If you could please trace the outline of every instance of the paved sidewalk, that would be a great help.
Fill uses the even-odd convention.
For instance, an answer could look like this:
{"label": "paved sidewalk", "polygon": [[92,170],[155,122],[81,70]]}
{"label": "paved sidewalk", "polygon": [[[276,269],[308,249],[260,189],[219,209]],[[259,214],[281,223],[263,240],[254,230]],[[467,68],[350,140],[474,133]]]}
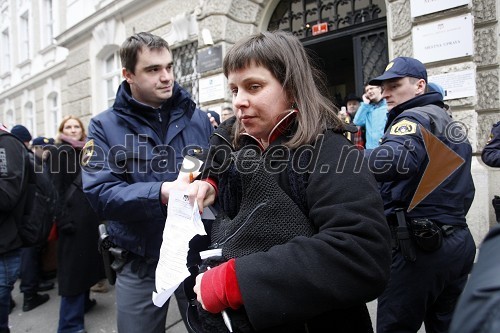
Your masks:
{"label": "paved sidewalk", "polygon": [[[11,333],[56,333],[57,329],[60,298],[57,294],[57,281],[56,288],[48,292],[51,298],[48,302],[28,312],[22,312],[23,295],[19,291],[19,281],[18,281],[12,294],[14,299],[17,304],[9,318],[9,323],[11,327]],[[90,297],[96,299],[97,305],[85,316],[85,326],[88,333],[117,333],[116,325],[115,302],[114,288],[112,285],[111,288],[107,293],[91,293]],[[166,333],[188,333],[181,318],[175,298],[173,298],[169,308],[169,313],[167,317],[166,329]],[[376,326],[376,301],[368,303],[368,307],[373,325]],[[424,333],[426,330],[422,327],[417,333]]]}
{"label": "paved sidewalk", "polygon": [[[16,306],[9,317],[9,324],[11,328],[11,333],[56,333],[58,324],[60,298],[57,293],[57,283],[54,279],[56,286],[53,290],[41,293],[46,293],[50,295],[50,300],[46,303],[28,312],[22,312],[23,295],[19,290],[19,279],[12,293]],[[116,307],[114,291],[113,285],[107,293],[91,293],[90,297],[96,299],[97,305],[85,316],[85,328],[88,333],[116,333],[116,315],[115,311]],[[167,317],[166,333],[188,333],[182,321],[175,299],[172,299],[169,309],[169,313]]]}

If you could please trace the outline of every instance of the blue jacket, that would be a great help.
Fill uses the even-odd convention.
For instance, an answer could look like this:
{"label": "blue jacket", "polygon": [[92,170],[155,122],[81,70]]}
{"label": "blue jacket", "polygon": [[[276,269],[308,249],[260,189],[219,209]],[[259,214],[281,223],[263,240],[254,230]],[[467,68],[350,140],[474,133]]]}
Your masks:
{"label": "blue jacket", "polygon": [[[436,137],[449,148],[461,157],[465,162],[433,190],[413,209],[406,214],[410,218],[427,218],[443,224],[458,225],[466,225],[465,217],[472,203],[475,191],[471,171],[472,148],[466,137],[465,132],[453,126],[451,117],[446,113],[439,93],[431,92],[414,98],[393,108],[389,114],[388,125],[380,146],[365,153],[369,158],[369,165],[380,185],[386,216],[391,216],[394,212],[394,208],[401,207],[408,208],[429,162],[427,151],[422,135],[421,126]],[[442,160],[444,167],[449,161]],[[436,162],[440,162],[437,155]]]}
{"label": "blue jacket", "polygon": [[193,155],[201,149],[208,149],[210,136],[214,130],[206,114],[197,108],[187,92],[176,83],[171,97],[158,110],[132,99],[129,84],[125,81],[120,85],[113,107],[93,118],[90,123],[88,141],[82,153],[84,170],[83,177],[84,190],[92,205],[101,218],[109,221],[108,232],[115,244],[138,255],[150,258],[158,258],[166,216],[166,209],[160,199],[160,187],[163,182],[176,180],[184,155]]}
{"label": "blue jacket", "polygon": [[500,121],[493,125],[491,132],[490,137],[486,145],[483,150],[481,155],[483,162],[489,166],[494,167],[500,167]]}
{"label": "blue jacket", "polygon": [[375,149],[379,144],[379,142],[384,133],[384,126],[386,125],[387,117],[387,103],[385,99],[381,99],[378,103],[373,103],[367,104],[362,102],[354,117],[353,123],[358,126],[363,126],[366,130],[366,149]]}

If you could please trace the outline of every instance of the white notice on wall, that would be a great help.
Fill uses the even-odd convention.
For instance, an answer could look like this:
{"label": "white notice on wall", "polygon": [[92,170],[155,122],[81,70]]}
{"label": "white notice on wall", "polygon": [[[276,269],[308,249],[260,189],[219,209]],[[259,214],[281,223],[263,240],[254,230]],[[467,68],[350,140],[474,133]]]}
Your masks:
{"label": "white notice on wall", "polygon": [[428,77],[428,81],[436,83],[440,85],[445,91],[445,95],[444,100],[448,100],[473,96],[476,96],[475,71],[472,69],[467,70],[431,76]]}
{"label": "white notice on wall", "polygon": [[216,100],[225,98],[225,78],[222,73],[208,77],[199,80],[199,102],[202,103]]}
{"label": "white notice on wall", "polygon": [[473,55],[473,18],[471,14],[440,20],[435,22],[417,25],[412,29],[412,33],[414,52],[414,57],[425,63]]}
{"label": "white notice on wall", "polygon": [[456,7],[463,5],[469,4],[470,0],[410,0],[411,12],[411,17],[415,17],[424,15]]}

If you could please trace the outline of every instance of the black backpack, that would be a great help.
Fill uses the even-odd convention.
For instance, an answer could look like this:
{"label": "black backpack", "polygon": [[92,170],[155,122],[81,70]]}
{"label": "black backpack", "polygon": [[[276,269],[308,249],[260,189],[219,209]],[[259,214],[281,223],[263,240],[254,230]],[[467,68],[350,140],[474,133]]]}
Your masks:
{"label": "black backpack", "polygon": [[[27,172],[22,182],[26,197],[25,203],[22,209],[23,213],[21,219],[17,221],[18,234],[23,242],[23,246],[28,247],[42,244],[47,240],[56,216],[56,208],[58,197],[56,189],[51,180],[47,170],[40,171],[36,171],[35,156],[26,147],[25,154],[25,169]],[[0,132],[0,135],[6,134],[15,136],[6,132]]]}

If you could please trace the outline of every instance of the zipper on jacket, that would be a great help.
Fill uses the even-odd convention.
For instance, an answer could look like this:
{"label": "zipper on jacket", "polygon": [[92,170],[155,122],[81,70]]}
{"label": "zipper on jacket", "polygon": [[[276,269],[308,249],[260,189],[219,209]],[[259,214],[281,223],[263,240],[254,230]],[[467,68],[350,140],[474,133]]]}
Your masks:
{"label": "zipper on jacket", "polygon": [[162,122],[161,112],[159,108],[158,111],[158,119],[161,124]]}
{"label": "zipper on jacket", "polygon": [[230,146],[232,150],[234,150],[232,145],[225,137],[218,133],[215,132],[211,135],[217,136],[224,140],[229,146],[229,148]]}
{"label": "zipper on jacket", "polygon": [[214,244],[209,247],[209,249],[216,249],[221,247],[228,241],[232,238],[249,222],[251,218],[254,214],[258,210],[263,206],[267,205],[267,201],[259,204],[252,210],[246,218],[244,222],[238,227],[236,231],[235,231],[225,239],[219,242],[215,242]]}

